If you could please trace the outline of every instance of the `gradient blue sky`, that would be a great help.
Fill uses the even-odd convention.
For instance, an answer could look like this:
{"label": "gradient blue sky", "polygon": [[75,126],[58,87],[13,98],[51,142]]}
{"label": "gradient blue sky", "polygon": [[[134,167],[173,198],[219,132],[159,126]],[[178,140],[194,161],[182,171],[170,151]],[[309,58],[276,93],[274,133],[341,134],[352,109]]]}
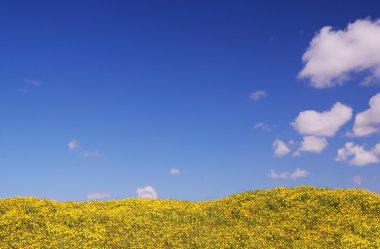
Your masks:
{"label": "gradient blue sky", "polygon": [[[379,18],[380,3],[375,1],[269,1],[18,1],[5,1],[0,3],[0,121],[0,198],[19,196],[33,196],[64,201],[82,201],[93,198],[116,199],[136,197],[136,189],[152,186],[160,199],[209,200],[249,190],[306,185],[333,188],[365,188],[380,193],[380,164],[374,163],[360,167],[344,162],[336,162],[337,150],[351,142],[369,149],[380,141],[378,133],[363,137],[349,137],[345,134],[353,129],[355,115],[369,108],[368,101],[380,91],[379,85],[361,86],[362,79],[371,74],[371,65],[355,76],[341,81],[343,85],[319,89],[312,86],[309,78],[296,78],[306,64],[301,60],[311,41],[324,26],[332,26],[333,30],[345,30],[348,24],[366,18],[371,23]],[[328,146],[319,153],[302,152],[300,156],[291,156],[303,138],[291,124],[300,112],[307,110],[328,111],[337,101],[353,108],[352,118],[339,129],[335,136],[327,138]],[[279,157],[275,156],[272,144],[278,138],[292,148],[292,153]],[[307,171],[307,176],[294,179],[289,176],[298,168]],[[249,97],[255,91],[265,91],[266,96],[256,101]],[[275,179],[268,176],[271,170],[283,175],[285,179]],[[270,130],[253,128],[259,123],[264,123]],[[179,174],[170,174],[171,168],[179,169]],[[287,144],[291,139],[294,145]]]}

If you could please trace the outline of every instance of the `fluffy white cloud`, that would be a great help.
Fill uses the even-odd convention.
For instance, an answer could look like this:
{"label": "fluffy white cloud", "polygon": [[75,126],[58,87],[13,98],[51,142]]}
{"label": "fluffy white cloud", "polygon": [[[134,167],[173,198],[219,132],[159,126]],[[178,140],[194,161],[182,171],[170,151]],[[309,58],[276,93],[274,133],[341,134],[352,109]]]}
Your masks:
{"label": "fluffy white cloud", "polygon": [[334,136],[339,129],[352,118],[352,108],[338,102],[328,111],[322,112],[318,112],[313,110],[309,110],[301,112],[292,123],[292,125],[300,134],[305,135],[310,135],[324,137],[330,137]]}
{"label": "fluffy white cloud", "polygon": [[304,136],[303,139],[302,143],[301,141],[301,146],[299,149],[300,151],[316,153],[320,153],[325,149],[328,144],[327,140],[324,138],[313,136]]}
{"label": "fluffy white cloud", "polygon": [[77,140],[72,140],[70,141],[69,141],[67,145],[70,150],[76,150],[78,148],[78,144],[79,145]]}
{"label": "fluffy white cloud", "polygon": [[354,183],[360,186],[362,185],[363,180],[361,176],[354,176],[352,180]]}
{"label": "fluffy white cloud", "polygon": [[145,186],[147,187],[137,188],[136,193],[138,198],[151,199],[157,199],[158,196],[156,190],[151,186]]}
{"label": "fluffy white cloud", "polygon": [[289,147],[282,141],[278,139],[276,139],[273,143],[272,145],[274,150],[274,154],[276,157],[280,157],[285,155],[289,153],[291,151]]}
{"label": "fluffy white cloud", "polygon": [[254,101],[258,101],[266,97],[267,95],[267,93],[265,91],[261,90],[257,91],[255,91],[250,94],[250,99]]}
{"label": "fluffy white cloud", "polygon": [[287,179],[292,178],[290,179],[304,178],[309,176],[309,173],[305,170],[298,168],[293,172],[289,173],[290,172],[286,172],[276,173],[272,168],[271,170],[268,174],[269,177],[275,179]]}
{"label": "fluffy white cloud", "polygon": [[181,170],[177,168],[171,168],[170,170],[170,174],[173,175],[177,175],[181,173]]}
{"label": "fluffy white cloud", "polygon": [[302,58],[305,65],[297,77],[310,80],[310,85],[316,88],[326,88],[344,84],[350,77],[350,73],[361,72],[365,71],[369,75],[364,79],[363,84],[373,84],[375,80],[380,80],[380,20],[372,21],[369,19],[359,20],[349,24],[346,29],[334,31],[330,26],[323,27],[317,35],[312,40],[307,50],[304,54]]}
{"label": "fluffy white cloud", "polygon": [[353,142],[349,142],[345,144],[345,147],[338,150],[337,153],[336,161],[343,161],[348,162],[348,164],[356,166],[364,166],[370,164],[379,163],[380,161],[379,157],[380,155],[380,143],[376,145],[373,149],[369,150],[366,150],[363,146],[357,145],[356,146]]}
{"label": "fluffy white cloud", "polygon": [[305,178],[309,176],[309,173],[305,170],[299,168],[298,167],[295,171],[290,174],[290,178],[294,179],[301,178]]}
{"label": "fluffy white cloud", "polygon": [[359,137],[362,136],[367,136],[375,133],[379,133],[380,131],[380,93],[378,93],[370,99],[369,104],[370,108],[364,111],[359,113],[355,116],[355,120],[353,130],[351,134],[350,132],[350,135]]}
{"label": "fluffy white cloud", "polygon": [[88,200],[97,200],[101,199],[110,198],[111,196],[111,194],[107,193],[88,193],[90,194],[86,194],[88,195],[86,196]]}

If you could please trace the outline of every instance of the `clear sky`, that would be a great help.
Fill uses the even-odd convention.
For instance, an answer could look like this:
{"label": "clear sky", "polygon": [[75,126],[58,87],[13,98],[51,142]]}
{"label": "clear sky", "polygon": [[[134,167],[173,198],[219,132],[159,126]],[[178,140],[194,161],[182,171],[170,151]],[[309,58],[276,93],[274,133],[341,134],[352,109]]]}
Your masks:
{"label": "clear sky", "polygon": [[379,1],[243,1],[94,1],[5,1],[0,3],[0,198],[19,196],[33,196],[64,201],[83,201],[91,199],[120,199],[134,197],[170,198],[196,201],[214,199],[249,190],[305,185],[333,188],[364,188],[380,193],[380,94],[380,42]]}

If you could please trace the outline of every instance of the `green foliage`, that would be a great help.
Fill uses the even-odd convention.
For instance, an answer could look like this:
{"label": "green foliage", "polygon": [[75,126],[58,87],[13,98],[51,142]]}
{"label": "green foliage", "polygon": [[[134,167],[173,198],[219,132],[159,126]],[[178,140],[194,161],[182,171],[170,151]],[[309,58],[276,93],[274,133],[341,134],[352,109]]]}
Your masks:
{"label": "green foliage", "polygon": [[32,198],[19,198],[0,200],[0,249],[15,248],[55,248],[204,248],[380,248],[380,196],[363,190],[332,190],[307,187],[300,187],[292,189],[279,188],[270,190],[254,191],[240,194],[214,201],[196,203],[170,200],[152,200],[130,199],[119,201],[92,202],[76,203],[71,202],[63,203]]}

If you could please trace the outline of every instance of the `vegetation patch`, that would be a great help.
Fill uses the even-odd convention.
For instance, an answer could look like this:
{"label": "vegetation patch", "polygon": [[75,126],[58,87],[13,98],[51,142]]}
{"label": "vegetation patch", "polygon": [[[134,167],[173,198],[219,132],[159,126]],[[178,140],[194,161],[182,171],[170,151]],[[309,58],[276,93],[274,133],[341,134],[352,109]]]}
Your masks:
{"label": "vegetation patch", "polygon": [[0,200],[0,248],[46,248],[202,248],[356,248],[380,248],[380,195],[362,190],[333,190],[308,187],[301,187],[291,189],[281,188],[248,192],[214,201],[200,202],[188,202],[184,201],[129,199],[117,201],[97,201],[78,203],[69,202],[63,203],[33,198],[17,198]]}

